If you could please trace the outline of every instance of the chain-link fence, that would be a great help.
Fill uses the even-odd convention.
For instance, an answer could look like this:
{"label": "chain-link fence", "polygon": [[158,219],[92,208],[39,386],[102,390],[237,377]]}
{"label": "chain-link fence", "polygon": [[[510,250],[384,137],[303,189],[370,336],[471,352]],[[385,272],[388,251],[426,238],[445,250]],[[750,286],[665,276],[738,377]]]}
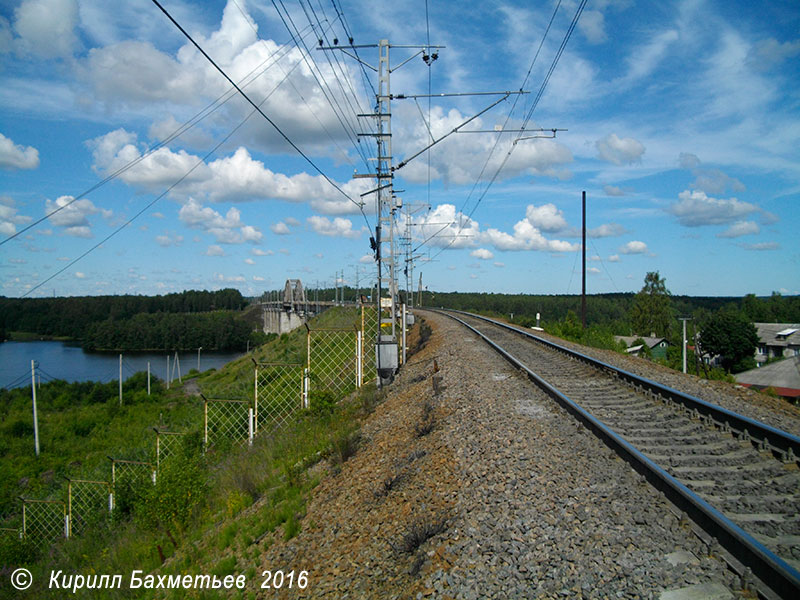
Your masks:
{"label": "chain-link fence", "polygon": [[361,352],[362,361],[361,378],[361,384],[373,381],[377,378],[375,347],[375,342],[377,339],[379,326],[378,323],[378,312],[375,306],[361,306],[361,331],[362,335]]}
{"label": "chain-link fence", "polygon": [[21,528],[10,528],[4,527],[0,529],[0,540],[4,541],[8,539],[16,540],[21,538]]}
{"label": "chain-link fence", "polygon": [[304,408],[305,401],[304,392],[304,367],[300,364],[268,363],[258,363],[255,367],[255,380],[254,413],[256,433],[265,427],[270,428],[285,424],[297,410]]}
{"label": "chain-link fence", "polygon": [[204,444],[206,449],[225,441],[229,441],[233,443],[246,443],[252,439],[253,430],[252,423],[252,411],[249,401],[241,400],[213,399],[204,399]]}
{"label": "chain-link fence", "polygon": [[35,545],[40,547],[54,542],[58,539],[67,537],[68,531],[68,526],[66,505],[63,501],[55,500],[35,500],[22,498],[22,505],[23,509],[22,526],[23,537],[29,540]]}
{"label": "chain-link fence", "polygon": [[307,354],[309,377],[310,381],[309,388],[310,393],[319,390],[331,391],[338,396],[344,396],[360,385],[359,376],[361,359],[358,338],[358,330],[346,330],[323,329],[315,330],[309,329],[307,339]]}
{"label": "chain-link fence", "polygon": [[68,479],[68,493],[67,510],[69,518],[69,535],[80,535],[86,532],[90,526],[98,523],[110,515],[112,496],[112,489],[110,483],[106,481],[97,481],[74,479]]}
{"label": "chain-link fence", "polygon": [[156,434],[156,470],[160,469],[162,463],[167,459],[173,456],[177,453],[182,442],[183,433],[170,431],[160,430],[154,427],[153,429]]}
{"label": "chain-link fence", "polygon": [[148,462],[119,459],[109,457],[112,465],[112,478],[111,483],[114,488],[121,482],[129,483],[133,485],[152,484],[155,480],[155,472],[154,465]]}
{"label": "chain-link fence", "polygon": [[[338,399],[376,377],[374,343],[378,336],[379,316],[375,307],[364,306],[357,315],[355,326],[349,329],[308,329],[306,363],[260,363],[255,365],[254,400],[204,398],[203,417],[203,438],[205,450],[213,446],[251,443],[256,432],[262,428],[270,429],[288,422],[296,411],[309,407],[309,393],[315,391],[329,391]],[[130,460],[108,457],[111,463],[110,481],[68,479],[66,501],[22,499],[22,515],[1,519],[0,540],[24,539],[41,548],[60,538],[87,534],[93,525],[106,522],[112,511],[120,510],[127,514],[146,487],[155,484],[159,467],[179,453],[184,433],[153,428],[156,436],[155,455],[150,451],[140,456],[151,460]]]}

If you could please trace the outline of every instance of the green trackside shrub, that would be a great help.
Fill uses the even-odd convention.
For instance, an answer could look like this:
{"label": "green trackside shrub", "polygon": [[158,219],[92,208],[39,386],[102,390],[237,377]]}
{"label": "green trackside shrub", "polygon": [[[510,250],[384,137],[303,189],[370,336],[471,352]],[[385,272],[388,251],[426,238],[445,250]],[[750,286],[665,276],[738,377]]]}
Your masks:
{"label": "green trackside shrub", "polygon": [[208,485],[206,470],[201,457],[190,458],[178,455],[169,459],[159,470],[156,485],[146,487],[136,507],[135,515],[138,521],[148,528],[155,529],[162,527],[168,530],[185,530],[194,511],[203,505]]}
{"label": "green trackside shrub", "polygon": [[312,414],[319,415],[328,414],[332,413],[336,405],[337,398],[335,393],[330,390],[314,390],[312,389],[309,394],[309,407]]}
{"label": "green trackside shrub", "polygon": [[22,438],[32,436],[34,432],[33,424],[27,420],[17,419],[19,420],[14,421],[8,429],[10,435],[17,438]]}
{"label": "green trackside shrub", "polygon": [[250,495],[240,490],[234,489],[227,494],[226,501],[226,513],[229,518],[233,517],[253,503],[253,497]]}
{"label": "green trackside shrub", "polygon": [[4,567],[15,567],[23,565],[28,565],[35,561],[39,554],[36,547],[31,540],[21,539],[18,536],[11,534],[0,535],[0,570]]}

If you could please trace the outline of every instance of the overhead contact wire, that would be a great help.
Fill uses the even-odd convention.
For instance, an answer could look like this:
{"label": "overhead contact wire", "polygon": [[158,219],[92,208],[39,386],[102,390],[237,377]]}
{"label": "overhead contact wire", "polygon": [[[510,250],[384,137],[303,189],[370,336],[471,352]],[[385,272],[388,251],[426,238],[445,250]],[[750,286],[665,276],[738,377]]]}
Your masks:
{"label": "overhead contact wire", "polygon": [[315,162],[300,149],[260,107],[251,99],[203,49],[191,36],[171,15],[160,3],[158,0],[151,0],[198,50],[240,94],[275,130],[306,162],[332,186],[346,198],[352,202],[361,209],[361,204],[348,195],[348,194],[317,166]]}
{"label": "overhead contact wire", "polygon": [[[132,168],[157,151],[195,126],[225,104],[236,95],[236,91],[231,89],[225,92],[163,139],[134,159],[124,165],[69,201],[1,241],[0,246],[10,241],[53,216],[88,195]],[[250,85],[277,62],[281,57],[276,58],[272,65],[265,67],[261,72],[254,76],[253,75],[257,70],[280,53],[286,51],[286,46],[282,46],[281,50],[275,51],[240,80],[243,88]]]}

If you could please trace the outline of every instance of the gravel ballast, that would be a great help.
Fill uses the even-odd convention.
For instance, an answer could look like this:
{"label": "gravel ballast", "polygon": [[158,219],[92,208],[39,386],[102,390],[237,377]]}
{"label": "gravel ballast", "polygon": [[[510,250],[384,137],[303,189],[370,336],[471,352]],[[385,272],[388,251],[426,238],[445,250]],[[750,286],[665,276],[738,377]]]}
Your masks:
{"label": "gravel ballast", "polygon": [[742,597],[741,582],[722,560],[715,547],[700,540],[660,494],[598,440],[473,335],[445,316],[419,312],[434,331],[426,348],[414,355],[388,390],[387,397],[362,427],[363,443],[357,454],[325,478],[314,491],[299,535],[288,542],[264,540],[259,569],[308,570],[307,589],[260,590],[259,597],[378,598],[658,598],[667,591],[706,589],[721,598]]}

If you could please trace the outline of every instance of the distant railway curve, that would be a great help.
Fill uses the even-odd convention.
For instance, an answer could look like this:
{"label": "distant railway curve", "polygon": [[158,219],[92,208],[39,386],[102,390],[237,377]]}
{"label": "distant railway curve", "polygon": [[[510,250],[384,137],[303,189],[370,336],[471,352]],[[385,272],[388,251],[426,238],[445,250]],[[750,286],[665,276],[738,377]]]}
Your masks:
{"label": "distant railway curve", "polygon": [[800,438],[559,345],[531,333],[484,317],[458,311],[441,311],[474,332],[519,369],[631,465],[729,553],[737,571],[752,572],[766,597],[800,598],[800,469]]}

